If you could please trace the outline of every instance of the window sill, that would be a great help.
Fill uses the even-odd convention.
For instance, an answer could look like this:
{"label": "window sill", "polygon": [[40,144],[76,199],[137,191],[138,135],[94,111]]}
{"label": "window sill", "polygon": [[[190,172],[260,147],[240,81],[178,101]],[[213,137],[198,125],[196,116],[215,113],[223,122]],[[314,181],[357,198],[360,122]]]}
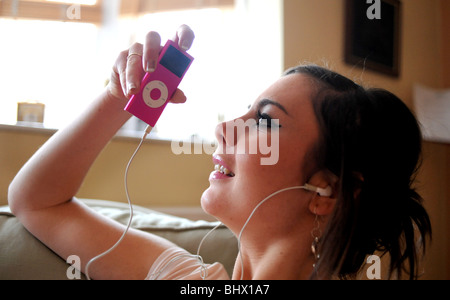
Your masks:
{"label": "window sill", "polygon": [[[44,125],[37,123],[19,122],[16,124],[0,124],[0,132],[16,132],[38,134],[51,136],[56,133],[59,129],[45,127]],[[113,138],[115,140],[130,140],[135,141],[141,139],[143,135],[143,132],[132,130],[121,129]],[[170,139],[158,137],[156,134],[153,134],[146,139],[164,142],[171,142]]]}
{"label": "window sill", "polygon": [[53,135],[57,130],[58,129],[44,127],[43,125],[38,123],[19,122],[16,124],[0,124],[0,131],[3,132],[17,132],[34,133],[48,135]]}
{"label": "window sill", "polygon": [[[56,133],[59,129],[45,127],[44,125],[37,123],[20,122],[16,124],[0,124],[0,132],[13,132],[28,133],[51,136]],[[126,129],[120,129],[117,133],[113,138],[113,140],[124,141],[133,141],[133,142],[141,140],[144,133],[143,131],[139,131]],[[152,132],[146,139],[146,141],[151,142],[172,143],[173,139],[166,137],[158,135],[158,133]],[[182,142],[187,143],[193,144],[208,143],[208,141],[200,141],[197,139],[183,140]]]}

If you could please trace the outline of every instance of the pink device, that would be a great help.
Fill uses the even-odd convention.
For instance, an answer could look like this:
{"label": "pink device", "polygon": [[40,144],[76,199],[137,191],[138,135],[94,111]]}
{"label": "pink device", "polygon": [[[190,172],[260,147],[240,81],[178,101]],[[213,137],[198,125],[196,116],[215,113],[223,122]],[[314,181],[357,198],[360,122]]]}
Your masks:
{"label": "pink device", "polygon": [[155,71],[151,73],[146,73],[141,84],[141,89],[139,93],[132,96],[125,109],[127,111],[148,124],[153,128],[156,124],[167,104],[172,97],[191,64],[194,58],[185,52],[180,50],[177,44],[169,39],[161,52]]}

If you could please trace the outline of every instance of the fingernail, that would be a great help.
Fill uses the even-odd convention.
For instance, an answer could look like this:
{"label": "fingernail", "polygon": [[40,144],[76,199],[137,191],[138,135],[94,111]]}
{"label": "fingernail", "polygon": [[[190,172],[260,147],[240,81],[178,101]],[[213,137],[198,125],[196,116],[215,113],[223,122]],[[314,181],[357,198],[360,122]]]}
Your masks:
{"label": "fingernail", "polygon": [[133,83],[129,83],[128,85],[128,89],[127,93],[128,95],[132,95],[136,92],[137,88],[135,84]]}
{"label": "fingernail", "polygon": [[181,49],[185,51],[187,51],[190,47],[190,42],[188,41],[183,41],[181,45]]}
{"label": "fingernail", "polygon": [[146,72],[150,73],[155,71],[156,65],[156,61],[152,60],[147,63]]}

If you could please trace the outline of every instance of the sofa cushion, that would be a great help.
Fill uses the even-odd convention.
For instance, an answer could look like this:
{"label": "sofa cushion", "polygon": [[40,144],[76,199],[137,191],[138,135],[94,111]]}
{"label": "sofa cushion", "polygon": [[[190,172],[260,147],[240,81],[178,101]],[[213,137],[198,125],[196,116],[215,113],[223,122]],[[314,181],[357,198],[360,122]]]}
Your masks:
{"label": "sofa cushion", "polygon": [[[2,207],[0,211],[0,279],[67,279],[66,273],[69,265],[28,232],[17,219],[9,212],[7,207]],[[134,213],[132,227],[147,232],[163,237],[171,241],[192,253],[197,253],[198,246],[205,235],[220,223],[215,222],[193,221],[161,213],[138,206],[134,206]],[[206,263],[221,262],[231,275],[237,254],[237,242],[235,237],[225,226],[221,225],[207,237],[202,246],[200,253]],[[98,200],[82,200],[89,206],[98,212],[123,224],[127,224],[129,219],[129,209],[127,204],[115,202]]]}

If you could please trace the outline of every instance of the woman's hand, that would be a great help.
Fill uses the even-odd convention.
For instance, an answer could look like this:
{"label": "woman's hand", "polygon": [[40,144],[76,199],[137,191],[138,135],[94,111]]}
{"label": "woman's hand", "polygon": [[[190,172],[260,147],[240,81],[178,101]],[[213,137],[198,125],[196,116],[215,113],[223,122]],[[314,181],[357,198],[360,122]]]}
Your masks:
{"label": "woman's hand", "polygon": [[[108,88],[108,93],[115,98],[123,102],[124,107],[131,96],[137,94],[140,90],[141,82],[146,72],[152,72],[155,70],[159,54],[162,48],[161,43],[161,36],[156,32],[152,31],[147,34],[144,44],[136,43],[131,46],[128,50],[121,52],[114,65],[113,70]],[[195,36],[191,28],[185,24],[179,27],[173,41],[178,43],[181,49],[186,50],[190,49]],[[184,103],[186,100],[184,93],[178,89],[170,101],[174,103]]]}

